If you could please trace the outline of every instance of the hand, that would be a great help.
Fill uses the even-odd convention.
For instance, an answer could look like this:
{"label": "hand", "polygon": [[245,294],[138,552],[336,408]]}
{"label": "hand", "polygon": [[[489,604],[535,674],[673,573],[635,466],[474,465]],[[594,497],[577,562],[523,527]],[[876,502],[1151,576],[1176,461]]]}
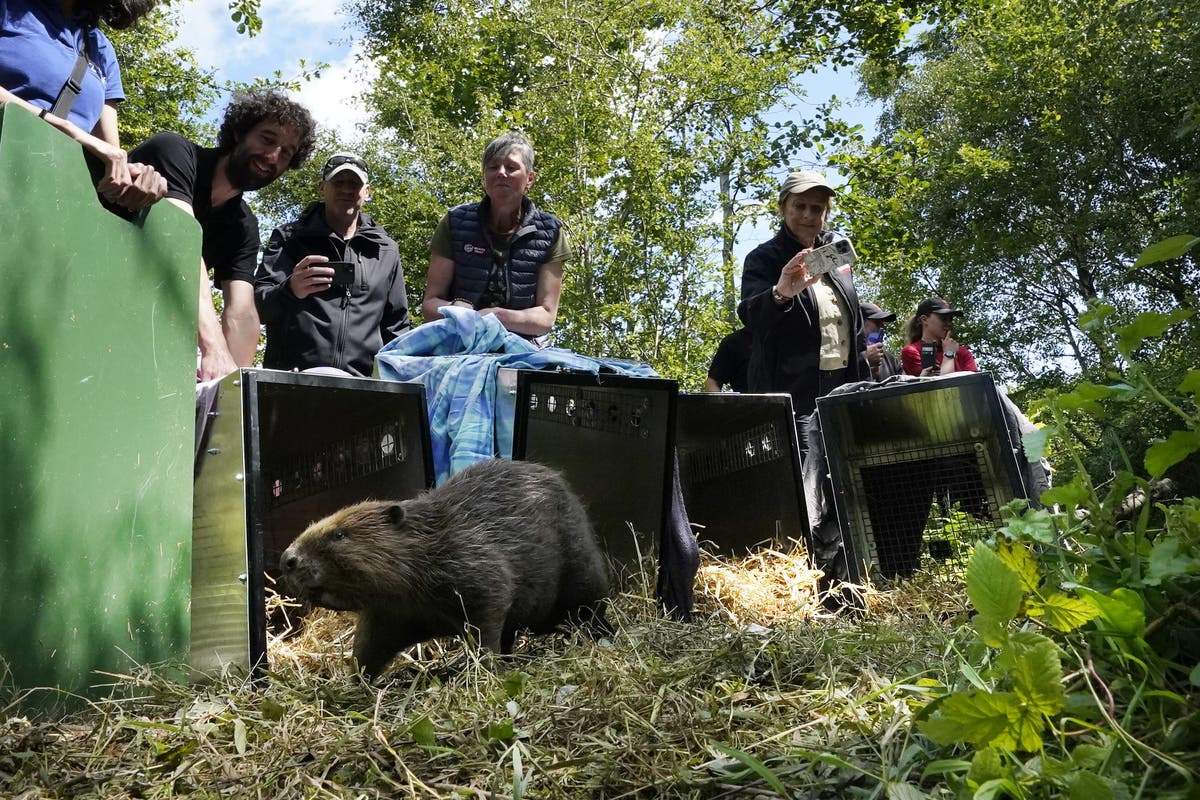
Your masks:
{"label": "hand", "polygon": [[879,342],[867,344],[866,357],[870,366],[873,370],[879,368],[884,350],[883,344]]}
{"label": "hand", "polygon": [[785,264],[775,288],[779,295],[786,298],[792,298],[797,294],[820,280],[820,275],[809,275],[804,258],[813,248],[804,248]]}
{"label": "hand", "polygon": [[463,300],[454,300],[450,305],[461,308],[474,309],[474,305],[467,301]]}
{"label": "hand", "polygon": [[934,376],[937,372],[936,367],[925,367],[920,373],[920,377],[930,377]]}
{"label": "hand", "polygon": [[84,144],[90,152],[102,162],[103,172],[97,186],[97,190],[101,196],[114,203],[119,203],[123,194],[133,186],[134,180],[127,158],[127,153],[122,149],[95,137],[88,137]]}
{"label": "hand", "polygon": [[948,355],[955,354],[959,348],[959,344],[953,339],[951,334],[947,334],[945,338],[942,341],[942,349],[944,354]]}
{"label": "hand", "polygon": [[129,163],[128,168],[132,181],[130,185],[120,190],[113,184],[99,188],[100,193],[109,201],[132,210],[138,210],[148,207],[164,197],[168,188],[166,180],[152,166],[138,163]]}
{"label": "hand", "polygon": [[238,369],[237,365],[227,347],[211,348],[206,352],[202,350],[200,367],[197,372],[197,376],[200,381],[207,381],[222,378]]}
{"label": "hand", "polygon": [[305,257],[295,266],[289,279],[289,286],[294,296],[299,299],[303,299],[312,294],[322,292],[330,288],[333,282],[334,269],[323,265],[329,261],[329,257],[318,255],[310,255]]}

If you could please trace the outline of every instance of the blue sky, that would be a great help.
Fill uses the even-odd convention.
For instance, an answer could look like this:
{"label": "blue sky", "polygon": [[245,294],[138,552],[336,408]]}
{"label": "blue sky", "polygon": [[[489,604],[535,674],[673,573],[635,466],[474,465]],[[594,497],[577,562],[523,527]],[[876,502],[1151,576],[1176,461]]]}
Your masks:
{"label": "blue sky", "polygon": [[[359,49],[338,0],[263,0],[260,11],[263,21],[262,33],[253,38],[238,34],[229,14],[227,0],[182,0],[177,6],[180,16],[179,43],[194,50],[202,67],[216,69],[216,79],[245,81],[279,70],[287,78],[299,74],[299,60],[326,62],[331,66],[317,79],[304,85],[294,98],[308,107],[322,126],[335,129],[344,140],[354,140],[357,126],[366,120],[366,112],[356,98],[374,77],[369,68],[358,62]],[[878,106],[855,104],[856,84],[852,70],[825,70],[806,79],[807,97],[800,101],[803,107],[813,107],[835,94],[843,103],[843,116],[848,122],[861,124],[868,139],[874,133]],[[758,226],[742,230],[735,253],[739,261],[748,250],[771,235],[773,224],[766,220]],[[791,166],[817,166],[815,155],[810,163],[796,163]],[[787,167],[781,164],[779,171],[781,180]],[[224,99],[217,105],[223,109]]]}

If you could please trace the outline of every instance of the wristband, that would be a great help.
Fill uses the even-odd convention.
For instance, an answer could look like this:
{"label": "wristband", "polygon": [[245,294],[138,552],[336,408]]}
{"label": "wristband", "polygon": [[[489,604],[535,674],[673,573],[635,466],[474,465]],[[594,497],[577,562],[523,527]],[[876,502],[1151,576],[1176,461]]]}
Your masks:
{"label": "wristband", "polygon": [[46,116],[49,112],[49,108],[43,108],[38,115],[40,119],[44,120]]}
{"label": "wristband", "polygon": [[783,305],[789,302],[793,298],[788,298],[782,295],[778,292],[777,287],[773,285],[771,289],[771,292],[773,299],[777,305]]}

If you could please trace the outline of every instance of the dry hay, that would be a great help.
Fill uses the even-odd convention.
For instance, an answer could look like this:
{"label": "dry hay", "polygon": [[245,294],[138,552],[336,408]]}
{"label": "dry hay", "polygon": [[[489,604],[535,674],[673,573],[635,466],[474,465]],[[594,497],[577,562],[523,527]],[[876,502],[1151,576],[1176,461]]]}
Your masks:
{"label": "dry hay", "polygon": [[[113,678],[115,693],[64,719],[21,717],[20,698],[12,698],[0,726],[0,797],[46,797],[342,798],[425,797],[776,797],[759,766],[796,796],[818,798],[871,792],[872,778],[908,752],[915,677],[949,676],[957,666],[946,628],[913,614],[891,617],[873,592],[865,620],[821,613],[815,596],[816,574],[796,551],[768,550],[737,560],[705,557],[697,584],[695,620],[689,624],[662,618],[653,599],[656,565],[646,562],[623,581],[608,615],[616,631],[611,639],[593,641],[575,630],[518,640],[515,654],[502,659],[455,641],[427,643],[400,655],[380,682],[366,685],[353,671],[353,615],[316,610],[300,622],[296,605],[275,597],[272,616],[287,620],[269,639],[271,679],[257,687],[234,675],[217,677],[207,686],[181,686],[146,668]],[[816,761],[808,754],[828,752],[854,767]]]}

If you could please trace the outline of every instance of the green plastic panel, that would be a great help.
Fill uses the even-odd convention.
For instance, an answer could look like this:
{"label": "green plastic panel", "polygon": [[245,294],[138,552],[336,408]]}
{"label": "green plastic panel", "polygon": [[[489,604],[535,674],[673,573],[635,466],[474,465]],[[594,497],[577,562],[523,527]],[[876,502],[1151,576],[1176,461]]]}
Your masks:
{"label": "green plastic panel", "polygon": [[80,147],[27,112],[11,105],[0,107],[0,391],[0,654],[16,687],[58,686],[74,692],[113,680],[97,672],[128,673],[135,663],[183,662],[189,636],[196,315],[200,230],[192,218],[166,203],[157,204],[140,224],[111,215],[98,203]]}

